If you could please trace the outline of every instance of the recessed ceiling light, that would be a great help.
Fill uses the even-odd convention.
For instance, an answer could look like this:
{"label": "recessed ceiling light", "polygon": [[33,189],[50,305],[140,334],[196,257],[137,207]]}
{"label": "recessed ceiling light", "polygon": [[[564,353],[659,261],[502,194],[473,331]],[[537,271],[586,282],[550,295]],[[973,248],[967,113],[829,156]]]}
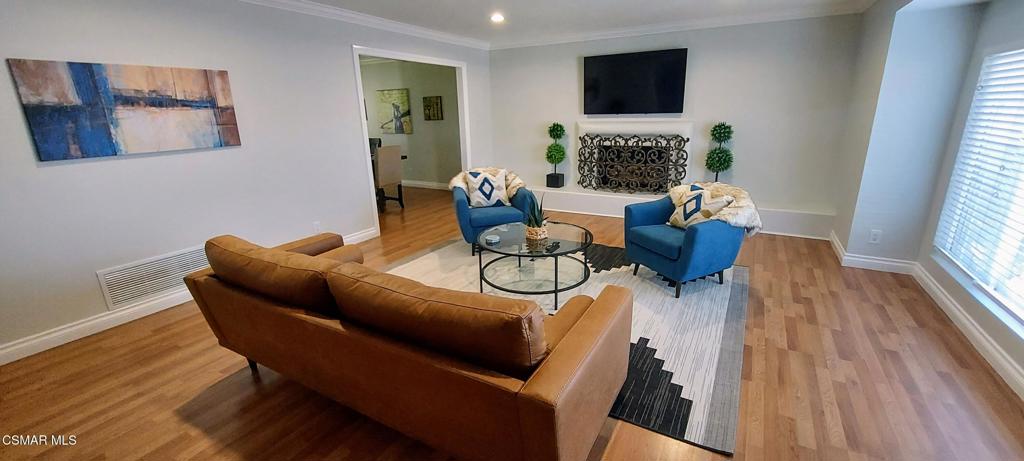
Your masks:
{"label": "recessed ceiling light", "polygon": [[490,20],[494,23],[503,23],[505,19],[505,18],[500,12],[496,12],[491,15]]}

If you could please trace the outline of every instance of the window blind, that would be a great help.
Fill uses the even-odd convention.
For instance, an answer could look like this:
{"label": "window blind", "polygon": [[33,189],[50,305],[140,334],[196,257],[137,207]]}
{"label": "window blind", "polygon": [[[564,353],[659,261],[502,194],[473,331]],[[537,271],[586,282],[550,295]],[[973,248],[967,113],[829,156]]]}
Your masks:
{"label": "window blind", "polygon": [[963,269],[979,285],[991,293],[1019,318],[1024,319],[1024,49],[1011,52],[992,55],[984,60],[950,181],[934,242],[935,246]]}

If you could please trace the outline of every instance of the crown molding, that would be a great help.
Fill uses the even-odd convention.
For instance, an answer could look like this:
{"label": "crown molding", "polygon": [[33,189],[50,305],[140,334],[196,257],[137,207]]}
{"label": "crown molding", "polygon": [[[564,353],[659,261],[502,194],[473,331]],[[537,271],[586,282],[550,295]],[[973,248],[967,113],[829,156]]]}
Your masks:
{"label": "crown molding", "polygon": [[815,18],[828,16],[863,13],[878,0],[850,0],[843,4],[832,6],[821,6],[815,5],[756,14],[665,23],[587,33],[567,34],[552,38],[502,42],[495,44],[486,41],[413,25],[323,4],[308,0],[237,0],[244,3],[268,7],[335,20],[378,29],[481,50],[498,50],[640,36],[714,28]]}
{"label": "crown molding", "polygon": [[482,50],[489,50],[491,46],[488,42],[391,20],[314,2],[309,0],[239,0],[241,2],[342,21],[349,23],[427,39]]}
{"label": "crown molding", "polygon": [[743,25],[777,22],[830,16],[862,13],[873,4],[876,0],[850,0],[844,4],[833,6],[821,6],[815,5],[748,15],[739,15],[717,18],[692,20],[657,24],[589,33],[569,34],[554,38],[504,42],[491,44],[490,50],[498,50],[520,48],[630,37]]}

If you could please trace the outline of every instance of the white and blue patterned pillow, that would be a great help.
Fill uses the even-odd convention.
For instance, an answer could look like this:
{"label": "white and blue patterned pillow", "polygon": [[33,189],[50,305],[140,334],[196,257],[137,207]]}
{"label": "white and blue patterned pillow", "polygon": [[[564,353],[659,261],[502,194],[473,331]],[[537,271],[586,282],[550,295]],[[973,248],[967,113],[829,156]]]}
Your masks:
{"label": "white and blue patterned pillow", "polygon": [[483,172],[471,171],[466,175],[469,201],[471,207],[485,207],[492,206],[500,202],[506,205],[510,204],[506,191],[506,179],[507,171],[503,169],[493,176]]}
{"label": "white and blue patterned pillow", "polygon": [[691,185],[689,189],[684,191],[682,195],[673,194],[673,200],[677,207],[667,224],[681,228],[685,228],[691,225],[706,221],[734,201],[732,196],[725,195],[712,198],[708,191],[696,185]]}

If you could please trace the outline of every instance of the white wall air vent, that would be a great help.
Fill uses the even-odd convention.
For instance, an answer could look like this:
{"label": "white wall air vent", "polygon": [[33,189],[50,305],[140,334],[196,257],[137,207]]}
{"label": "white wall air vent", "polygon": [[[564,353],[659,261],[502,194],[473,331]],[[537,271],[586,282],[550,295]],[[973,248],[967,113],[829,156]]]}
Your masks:
{"label": "white wall air vent", "polygon": [[137,305],[180,292],[185,289],[183,277],[192,272],[209,266],[203,246],[198,246],[98,271],[97,276],[109,310],[120,309]]}

